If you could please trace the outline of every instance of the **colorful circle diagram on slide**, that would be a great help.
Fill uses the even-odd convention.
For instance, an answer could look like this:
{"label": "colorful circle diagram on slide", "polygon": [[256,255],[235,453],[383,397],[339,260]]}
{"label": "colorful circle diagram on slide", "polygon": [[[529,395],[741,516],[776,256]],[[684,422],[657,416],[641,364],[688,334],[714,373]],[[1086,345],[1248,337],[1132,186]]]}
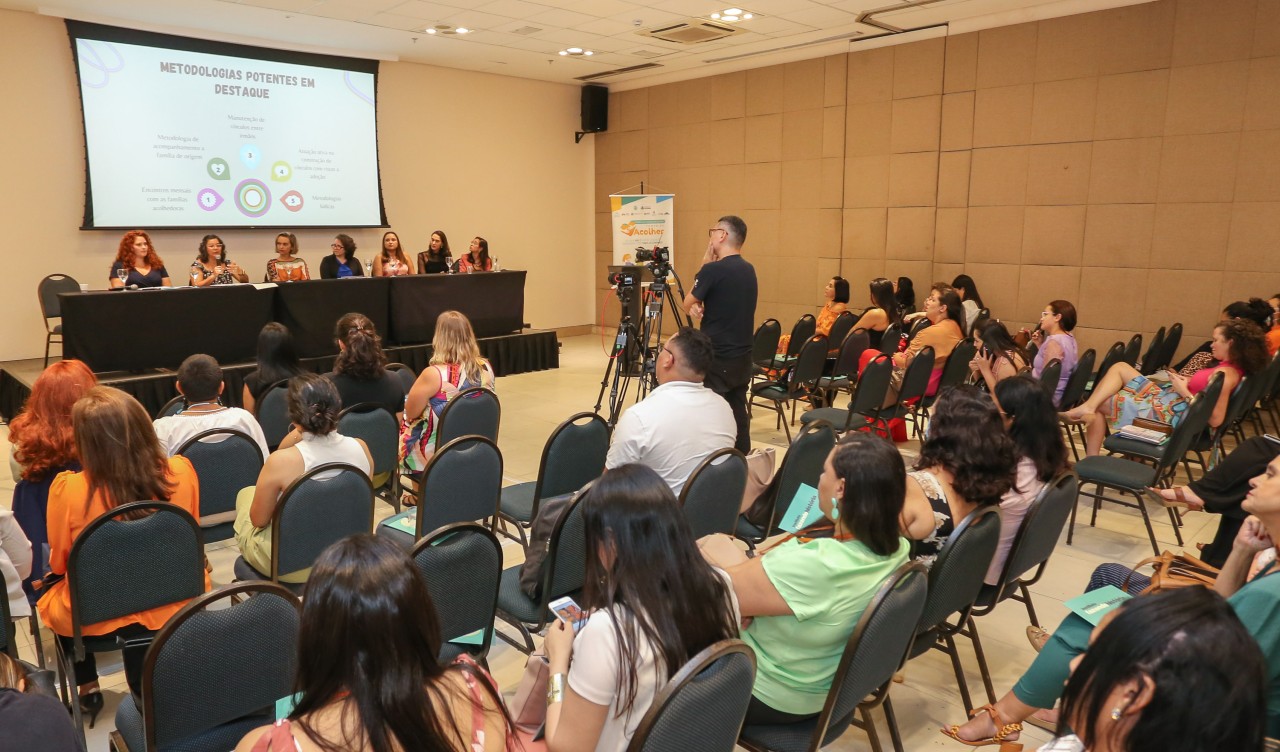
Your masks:
{"label": "colorful circle diagram on slide", "polygon": [[224,199],[220,194],[211,188],[203,188],[197,195],[197,202],[199,207],[206,211],[214,211],[223,203]]}
{"label": "colorful circle diagram on slide", "polygon": [[292,212],[298,212],[303,208],[304,202],[303,196],[296,190],[292,190],[281,196],[280,201],[286,209]]}
{"label": "colorful circle diagram on slide", "polygon": [[247,143],[242,145],[239,151],[240,160],[251,170],[255,169],[259,163],[261,158],[260,149],[253,143]]}
{"label": "colorful circle diagram on slide", "polygon": [[209,160],[206,167],[209,176],[215,180],[229,180],[231,177],[231,170],[230,166],[226,160],[220,157],[216,157]]}
{"label": "colorful circle diagram on slide", "polygon": [[244,215],[254,218],[263,216],[270,209],[271,194],[266,185],[258,179],[251,178],[242,181],[237,185],[234,195],[234,201],[237,208]]}
{"label": "colorful circle diagram on slide", "polygon": [[271,172],[271,180],[278,182],[286,182],[290,180],[292,176],[292,168],[286,161],[277,161],[272,165]]}

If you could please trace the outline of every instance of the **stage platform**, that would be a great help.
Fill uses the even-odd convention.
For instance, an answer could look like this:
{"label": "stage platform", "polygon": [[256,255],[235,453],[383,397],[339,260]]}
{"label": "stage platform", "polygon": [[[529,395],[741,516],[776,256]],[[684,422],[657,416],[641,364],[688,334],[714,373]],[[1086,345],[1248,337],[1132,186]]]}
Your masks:
{"label": "stage platform", "polygon": [[[497,375],[502,376],[557,368],[559,364],[559,343],[556,331],[548,330],[482,338],[478,342],[482,353],[492,364]],[[153,415],[176,394],[174,372],[165,368],[140,373],[114,372],[96,374],[101,383],[116,387],[134,396]],[[38,358],[29,360],[0,362],[0,415],[6,423],[18,413],[30,393],[31,385],[43,370],[43,360]],[[250,363],[223,364],[225,382],[224,403],[240,407],[244,377],[256,367]],[[385,348],[390,362],[401,362],[419,373],[428,363],[433,348],[428,344]],[[330,372],[335,356],[303,359],[304,366],[319,373]]]}

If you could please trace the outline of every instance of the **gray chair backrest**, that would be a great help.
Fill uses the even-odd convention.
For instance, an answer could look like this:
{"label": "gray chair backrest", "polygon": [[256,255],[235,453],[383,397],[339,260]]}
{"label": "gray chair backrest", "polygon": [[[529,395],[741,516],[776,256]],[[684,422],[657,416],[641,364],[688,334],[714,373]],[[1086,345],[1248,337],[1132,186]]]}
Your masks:
{"label": "gray chair backrest", "polygon": [[492,640],[502,565],[501,544],[491,531],[476,523],[455,523],[430,532],[413,546],[412,557],[425,582],[438,616],[443,640],[448,641],[482,630],[483,635],[480,645],[470,652],[479,657],[488,653]]}
{"label": "gray chair backrest", "polygon": [[585,578],[586,547],[584,522],[581,502],[591,488],[586,488],[572,498],[553,527],[543,568],[540,592],[544,603],[574,592],[582,588]]}
{"label": "gray chair backrest", "polygon": [[1140,372],[1144,375],[1149,375],[1154,373],[1161,368],[1163,364],[1157,363],[1164,352],[1164,345],[1166,330],[1162,325],[1154,334],[1147,348],[1146,352],[1142,355]]}
{"label": "gray chair backrest", "polygon": [[1090,348],[1079,356],[1075,368],[1069,377],[1063,391],[1061,399],[1057,406],[1059,410],[1064,411],[1076,406],[1082,399],[1089,382],[1093,374],[1093,369],[1096,359],[1096,349]]}
{"label": "gray chair backrest", "polygon": [[690,476],[682,490],[679,501],[696,539],[712,533],[733,533],[746,487],[748,473],[746,457],[739,451],[731,447],[718,450],[705,458]]}
{"label": "gray chair backrest", "polygon": [[575,492],[602,474],[609,447],[610,429],[604,418],[592,412],[581,412],[570,417],[557,427],[544,446],[536,488],[532,518],[536,518],[539,500]]}
{"label": "gray chair backrest", "polygon": [[770,318],[763,322],[757,329],[753,337],[752,360],[756,363],[766,363],[772,360],[776,353],[781,334],[781,327],[779,322],[775,319]]}
{"label": "gray chair backrest", "polygon": [[840,348],[848,334],[854,327],[859,317],[851,311],[847,310],[839,314],[828,331],[827,336],[830,347],[834,349]]}
{"label": "gray chair backrest", "polygon": [[847,335],[841,344],[832,375],[847,377],[851,384],[857,377],[857,370],[861,356],[870,346],[870,337],[865,329],[856,329]]}
{"label": "gray chair backrest", "polygon": [[78,293],[80,289],[79,283],[72,276],[61,274],[52,274],[43,278],[38,285],[38,296],[43,317],[47,319],[61,317],[58,293]]}
{"label": "gray chair backrest", "polygon": [[407,365],[400,363],[389,363],[385,369],[395,374],[400,381],[406,396],[416,381],[417,376],[413,370]]}
{"label": "gray chair backrest", "polygon": [[1223,389],[1224,375],[1220,372],[1210,377],[1209,382],[1203,390],[1194,396],[1182,419],[1174,428],[1160,458],[1159,465],[1159,474],[1163,475],[1172,472],[1196,439],[1206,430],[1210,418]]}
{"label": "gray chair backrest", "polygon": [[156,419],[174,416],[186,409],[186,400],[184,396],[179,395],[172,398],[161,407],[156,413],[154,417]]}
{"label": "gray chair backrest", "polygon": [[793,441],[783,458],[774,480],[775,486],[771,516],[766,534],[770,533],[781,515],[794,498],[802,483],[816,488],[826,459],[836,442],[835,430],[831,424],[823,420],[815,420],[804,425]]}
{"label": "gray chair backrest", "polygon": [[796,322],[791,331],[786,356],[791,357],[796,356],[803,344],[811,338],[816,331],[816,318],[811,314],[804,314]]}
{"label": "gray chair backrest", "polygon": [[481,436],[464,436],[450,442],[435,452],[424,469],[420,484],[416,537],[420,537],[443,526],[460,522],[473,522],[497,517],[502,487],[503,460],[500,450],[491,440]]}
{"label": "gray chair backrest", "polygon": [[1055,549],[1061,532],[1078,497],[1079,481],[1074,472],[1069,471],[1059,474],[1044,486],[1029,506],[1012,543],[1000,579],[1001,597],[1010,590],[1009,585],[1020,580],[1023,575],[1047,561]]}
{"label": "gray chair backrest", "polygon": [[255,404],[255,415],[264,434],[268,447],[274,450],[291,430],[292,426],[288,410],[287,397],[288,379],[276,382],[263,391],[261,396]]}
{"label": "gray chair backrest", "polygon": [[1123,353],[1122,360],[1132,366],[1136,366],[1138,360],[1142,349],[1143,338],[1140,333],[1135,333],[1126,346]]}
{"label": "gray chair backrest", "polygon": [[788,388],[789,393],[793,396],[800,395],[813,386],[816,381],[822,376],[826,361],[828,349],[828,341],[825,336],[820,334],[811,336],[801,347],[794,367],[791,372]]}
{"label": "gray chair backrest", "polygon": [[871,414],[878,412],[885,401],[892,374],[893,365],[890,356],[880,355],[867,364],[857,382],[849,407],[851,417],[858,413]]}
{"label": "gray chair backrest", "polygon": [[970,608],[977,599],[999,542],[1001,524],[997,506],[984,506],[974,510],[955,527],[929,571],[928,597],[916,633],[924,633],[940,624],[951,615]]}
{"label": "gray chair backrest", "polygon": [[915,356],[905,369],[898,396],[899,403],[924,397],[934,367],[935,355],[932,346],[925,346]]}
{"label": "gray chair backrest", "polygon": [[1040,379],[1041,386],[1049,395],[1051,399],[1061,379],[1061,374],[1063,366],[1061,360],[1057,358],[1052,358],[1045,365],[1041,372]]}
{"label": "gray chair backrest", "polygon": [[[236,496],[241,489],[255,485],[264,462],[259,444],[246,433],[235,429],[211,429],[195,435],[182,444],[175,453],[189,459],[198,477],[200,513],[202,525],[212,516],[236,511]],[[217,442],[204,440],[222,437]]]}
{"label": "gray chair backrest", "polygon": [[[894,673],[902,666],[927,599],[928,582],[923,565],[908,561],[884,580],[861,616],[848,641],[815,732],[818,738],[827,736],[829,728],[843,729],[859,704],[869,696],[888,685]],[[831,739],[823,739],[821,744],[830,743]]]}
{"label": "gray chair backrest", "polygon": [[296,662],[301,602],[281,585],[263,582],[235,583],[201,596],[176,613],[158,634],[147,652],[142,675],[143,716],[147,750],[182,748],[179,742],[271,707],[277,699],[291,694]]}
{"label": "gray chair backrest", "polygon": [[493,391],[484,387],[471,387],[460,392],[446,404],[441,413],[437,430],[436,446],[441,447],[462,436],[474,435],[486,437],[495,443],[498,439],[501,411],[499,399]]}
{"label": "gray chair backrest", "polygon": [[945,387],[962,385],[971,372],[969,365],[977,351],[973,339],[966,338],[957,343],[944,365],[937,390],[935,395],[940,393]]}
{"label": "gray chair backrest", "polygon": [[1183,331],[1183,326],[1180,322],[1174,324],[1170,327],[1166,336],[1162,350],[1158,358],[1159,367],[1167,367],[1173,360],[1175,356],[1181,340]]}
{"label": "gray chair backrest", "polygon": [[732,639],[715,643],[691,658],[659,692],[641,720],[627,748],[627,752],[684,752],[695,749],[701,752],[733,752],[751,697],[755,673],[754,652],[743,641]]}
{"label": "gray chair backrest", "polygon": [[326,463],[312,469],[292,482],[281,495],[273,516],[272,533],[272,581],[278,580],[279,576],[309,568],[324,549],[338,540],[357,533],[371,533],[373,526],[374,498],[369,476],[354,466],[342,463]]}
{"label": "gray chair backrest", "polygon": [[378,403],[360,403],[344,409],[339,413],[337,430],[340,434],[362,440],[366,445],[373,459],[373,475],[392,471],[397,467],[399,448],[399,427],[394,415]]}
{"label": "gray chair backrest", "polygon": [[1126,347],[1123,342],[1117,341],[1110,347],[1104,355],[1095,375],[1095,384],[1099,380],[1117,363],[1123,361]]}
{"label": "gray chair backrest", "polygon": [[880,346],[881,352],[887,355],[893,355],[897,350],[901,339],[902,331],[902,327],[896,324],[892,324],[887,327],[883,333]]}
{"label": "gray chair backrest", "polygon": [[[88,524],[73,543],[68,559],[67,574],[77,659],[83,656],[82,626],[130,615],[197,597],[205,592],[204,552],[201,532],[195,519],[183,509],[168,502],[142,501],[122,505],[106,512]],[[147,515],[137,519],[124,519],[139,514]]]}

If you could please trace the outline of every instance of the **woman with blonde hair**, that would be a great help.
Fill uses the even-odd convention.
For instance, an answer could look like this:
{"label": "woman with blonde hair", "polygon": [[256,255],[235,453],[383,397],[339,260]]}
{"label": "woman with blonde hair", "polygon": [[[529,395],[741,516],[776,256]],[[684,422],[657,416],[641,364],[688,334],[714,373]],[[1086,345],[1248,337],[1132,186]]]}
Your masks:
{"label": "woman with blonde hair", "polygon": [[[167,457],[158,440],[149,415],[135,399],[113,387],[95,386],[73,406],[71,415],[76,447],[83,471],[59,473],[50,488],[47,514],[50,551],[50,569],[53,575],[65,575],[73,543],[92,520],[115,508],[139,500],[157,500],[173,504],[199,519],[197,476],[190,462],[183,456]],[[82,626],[81,633],[86,636],[116,636],[132,639],[152,634],[186,603],[182,601],[129,615]],[[56,635],[68,654],[73,652],[71,600],[67,579],[60,578],[46,588],[37,605],[42,620]],[[93,653],[85,653],[85,659],[73,664],[81,705],[91,716],[90,727],[103,705]],[[124,651],[125,675],[131,690],[138,693],[143,650]],[[209,588],[209,577],[205,574],[205,589]]]}
{"label": "woman with blonde hair", "polygon": [[276,258],[270,259],[267,263],[266,282],[280,282],[301,281],[310,279],[309,270],[305,261],[297,256],[299,250],[296,236],[292,233],[281,233],[276,236],[275,243]]}
{"label": "woman with blonde hair", "polygon": [[[434,451],[439,416],[448,402],[462,390],[477,386],[494,389],[495,375],[489,362],[482,356],[470,323],[464,314],[453,310],[444,312],[438,317],[432,344],[432,355],[429,366],[417,377],[405,400],[400,449],[400,469],[402,477],[411,481],[421,474]],[[413,504],[412,493],[406,492],[407,503]]]}

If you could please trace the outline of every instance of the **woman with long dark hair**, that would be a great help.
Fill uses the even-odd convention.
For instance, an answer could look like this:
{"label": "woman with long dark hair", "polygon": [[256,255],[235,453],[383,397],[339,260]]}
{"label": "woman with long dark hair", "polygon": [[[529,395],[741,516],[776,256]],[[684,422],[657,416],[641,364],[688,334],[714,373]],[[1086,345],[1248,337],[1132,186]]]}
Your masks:
{"label": "woman with long dark hair", "polygon": [[623,752],[661,686],[695,655],[713,643],[737,636],[737,622],[731,590],[725,578],[700,556],[686,520],[666,482],[651,468],[630,463],[613,469],[596,481],[581,501],[587,553],[586,574],[582,608],[591,615],[577,633],[558,621],[548,629],[545,644],[551,674],[545,735],[549,751],[594,750],[598,752]]}
{"label": "woman with long dark hair", "polygon": [[468,251],[456,263],[456,269],[457,273],[487,272],[493,270],[493,262],[489,254],[489,246],[487,240],[477,235],[470,243]]}
{"label": "woman with long dark hair", "polygon": [[402,411],[405,394],[402,381],[385,368],[388,362],[374,323],[364,314],[352,312],[341,317],[335,327],[335,338],[340,351],[334,365],[334,370],[326,375],[337,387],[343,408],[366,402],[378,404],[398,418]]}
{"label": "woman with long dark hair", "polygon": [[[830,279],[824,287],[824,297],[825,301],[817,316],[815,323],[815,334],[829,336],[832,327],[838,317],[847,310],[850,296],[850,290],[848,281],[840,276],[835,276]],[[791,334],[787,333],[780,338],[777,353],[784,356],[789,348]],[[832,341],[831,348],[838,350],[840,343]]]}
{"label": "woman with long dark hair", "polygon": [[869,287],[870,305],[859,319],[857,327],[867,330],[870,341],[871,350],[879,349],[885,330],[891,326],[897,326],[900,330],[902,323],[902,312],[891,281],[882,277],[871,280]]}
{"label": "woman with long dark hair", "polygon": [[445,666],[437,658],[442,642],[438,617],[426,586],[411,559],[393,542],[363,533],[333,544],[317,559],[303,599],[294,688],[299,700],[284,722],[250,731],[236,748],[238,752],[456,752],[504,752],[515,735],[492,677],[467,656]]}
{"label": "woman with long dark hair", "polygon": [[452,257],[447,237],[443,230],[437,230],[431,233],[428,250],[418,254],[418,266],[417,273],[421,274],[434,273],[448,273],[451,267]]}
{"label": "woman with long dark hair", "polygon": [[930,567],[957,524],[979,507],[998,504],[1013,484],[1016,466],[1014,444],[1004,429],[999,412],[990,395],[972,385],[946,388],[938,398],[919,457],[909,478],[901,523],[904,535],[913,542],[912,557]]}
{"label": "woman with long dark hair", "polygon": [[741,637],[756,653],[757,673],[746,722],[756,724],[792,723],[820,713],[850,634],[884,578],[908,560],[909,544],[899,534],[898,520],[903,508],[906,478],[900,455],[891,443],[872,434],[849,432],[828,455],[818,485],[819,525],[832,531],[830,537],[789,537],[757,557],[748,559],[727,535],[712,535],[699,541],[706,558],[729,572],[746,626]]}
{"label": "woman with long dark hair", "polygon": [[951,285],[961,299],[964,313],[964,330],[966,334],[970,331],[977,319],[980,310],[985,307],[974,281],[968,274],[959,274],[953,281]]}
{"label": "woman with long dark hair", "polygon": [[898,307],[902,315],[916,312],[916,297],[912,279],[901,275],[894,284],[894,293],[898,303]]}
{"label": "woman with long dark hair", "polygon": [[204,236],[198,247],[198,257],[190,266],[190,284],[199,288],[213,285],[226,285],[248,281],[248,276],[239,265],[229,259],[226,254],[226,245],[219,236],[212,234]]}
{"label": "woman with long dark hair", "polygon": [[955,347],[964,337],[962,325],[963,315],[960,298],[950,286],[938,281],[931,288],[929,296],[925,299],[923,315],[930,323],[914,335],[905,351],[892,355],[894,372],[886,399],[885,407],[897,402],[899,392],[906,369],[924,347],[931,347],[934,355],[933,367],[925,393],[928,397],[936,393],[947,361]]}
{"label": "woman with long dark hair", "polygon": [[[59,473],[50,487],[47,517],[50,552],[50,571],[55,575],[65,575],[70,552],[77,537],[91,521],[110,510],[137,500],[157,500],[172,503],[199,519],[198,482],[193,466],[184,456],[166,457],[146,412],[134,398],[115,388],[95,385],[73,406],[71,418],[77,452],[83,471]],[[80,632],[86,636],[142,637],[159,629],[186,601],[83,626]],[[68,655],[74,652],[69,584],[64,578],[44,589],[37,605],[42,621],[57,635]],[[91,715],[90,727],[103,706],[94,654],[86,651],[84,660],[75,662],[74,671],[82,708]],[[138,694],[142,651],[124,651],[127,684]],[[210,584],[206,573],[205,588]]]}
{"label": "woman with long dark hair", "polygon": [[243,384],[242,400],[243,408],[253,413],[257,401],[267,388],[279,381],[289,379],[303,372],[291,333],[286,326],[277,322],[268,322],[260,331],[257,342],[256,355],[257,368],[245,376]]}
{"label": "woman with long dark hair", "polygon": [[1001,534],[1000,543],[984,581],[990,585],[997,585],[1015,536],[1030,505],[1046,484],[1067,467],[1067,449],[1059,423],[1056,408],[1042,384],[1036,379],[1027,375],[1018,375],[1001,381],[995,386],[994,395],[1017,457],[1016,472],[1013,485],[1005,492],[999,503],[1001,511]]}
{"label": "woman with long dark hair", "polygon": [[372,276],[376,277],[387,276],[404,276],[412,273],[413,268],[403,249],[402,245],[397,233],[390,231],[386,231],[382,239],[382,245],[380,253],[376,254],[373,261]]}
{"label": "woman with long dark hair", "polygon": [[1022,348],[1018,346],[1004,324],[998,320],[989,322],[978,335],[979,346],[970,364],[971,371],[981,376],[989,392],[994,389],[996,384],[1017,374],[1028,365],[1028,357]]}

